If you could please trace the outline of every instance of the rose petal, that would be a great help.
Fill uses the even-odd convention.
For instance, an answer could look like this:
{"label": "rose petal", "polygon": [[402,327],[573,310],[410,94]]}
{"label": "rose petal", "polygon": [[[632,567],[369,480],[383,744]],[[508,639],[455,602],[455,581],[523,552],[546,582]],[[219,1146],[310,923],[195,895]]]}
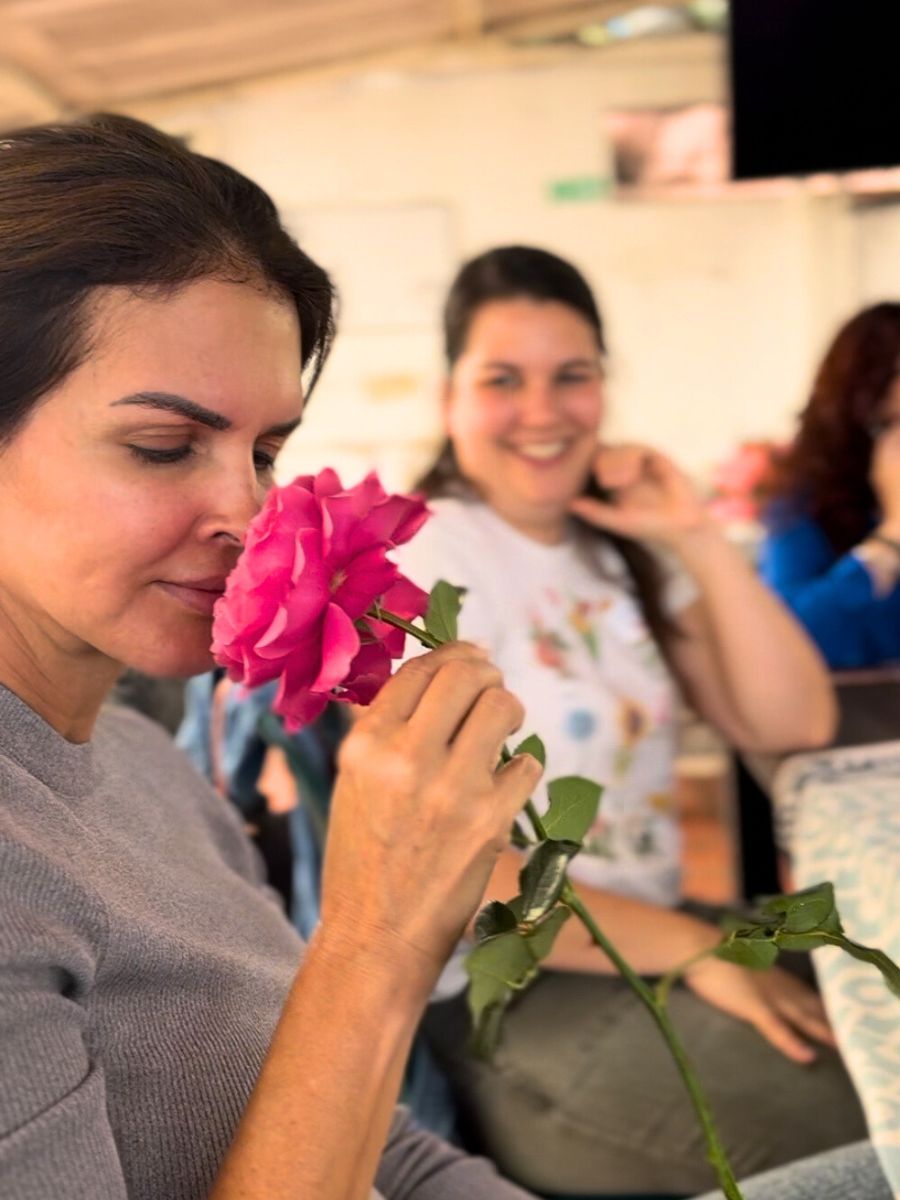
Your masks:
{"label": "rose petal", "polygon": [[329,691],[342,683],[347,675],[350,665],[360,648],[360,638],[354,623],[340,607],[332,603],[326,611],[322,629],[322,650],[320,671],[312,686],[313,691]]}
{"label": "rose petal", "polygon": [[273,710],[283,717],[287,730],[294,732],[313,721],[323,712],[329,700],[328,695],[316,694],[292,681],[291,672],[285,671],[281,678],[279,686],[273,701]]}
{"label": "rose petal", "polygon": [[355,620],[363,616],[368,610],[393,584],[398,574],[398,568],[386,558],[384,547],[375,547],[357,555],[341,572],[345,577],[334,592],[332,599]]}
{"label": "rose petal", "polygon": [[355,703],[369,704],[390,676],[391,672],[391,659],[381,642],[376,642],[363,645],[352,662],[345,685],[345,695],[339,698]]}
{"label": "rose petal", "polygon": [[383,608],[407,620],[412,620],[423,615],[427,610],[429,595],[404,576],[399,574],[393,586],[383,596],[381,602]]}

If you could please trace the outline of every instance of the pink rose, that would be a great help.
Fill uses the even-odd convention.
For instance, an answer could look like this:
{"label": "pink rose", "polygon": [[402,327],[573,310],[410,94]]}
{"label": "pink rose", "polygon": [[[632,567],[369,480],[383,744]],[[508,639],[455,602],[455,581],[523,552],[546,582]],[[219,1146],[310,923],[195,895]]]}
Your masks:
{"label": "pink rose", "polygon": [[299,477],[287,486],[273,488],[248,531],[245,548],[214,611],[212,654],[232,679],[251,687],[281,677],[274,705],[292,731],[316,718],[330,700],[369,704],[391,673],[391,660],[402,656],[405,633],[366,615],[375,603],[407,621],[423,614],[427,606],[428,596],[404,577],[387,556],[389,550],[409,540],[429,516],[421,498],[387,494],[373,472],[353,488],[344,489],[335,471],[326,468],[316,476]]}

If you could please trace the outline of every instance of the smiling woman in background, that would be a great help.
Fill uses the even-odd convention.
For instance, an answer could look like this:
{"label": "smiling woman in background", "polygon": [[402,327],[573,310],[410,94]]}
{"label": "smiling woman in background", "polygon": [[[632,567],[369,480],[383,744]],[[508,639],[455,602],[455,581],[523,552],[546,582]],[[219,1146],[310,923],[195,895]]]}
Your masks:
{"label": "smiling woman in background", "polygon": [[779,470],[775,499],[768,514],[769,533],[762,551],[762,575],[806,627],[833,669],[861,668],[900,661],[900,303],[882,303],[860,311],[837,332],[819,368],[792,447]]}
{"label": "smiling woman in background", "polygon": [[[540,249],[507,246],[482,254],[460,269],[445,307],[447,445],[424,483],[436,515],[397,558],[406,574],[426,588],[442,577],[466,588],[461,635],[485,646],[526,708],[526,727],[546,740],[548,778],[579,773],[604,783],[600,817],[570,869],[595,917],[637,970],[649,976],[663,973],[719,939],[709,915],[682,907],[677,817],[673,797],[677,710],[682,695],[735,746],[770,750],[822,743],[831,733],[835,708],[823,663],[808,638],[706,516],[686,477],[665,455],[643,446],[613,447],[597,440],[606,409],[602,321],[587,283],[570,264]],[[706,1177],[693,1116],[671,1061],[636,998],[572,921],[557,940],[546,974],[509,1011],[495,1064],[476,1063],[465,1051],[467,1019],[459,961],[445,975],[425,1028],[488,1152],[510,1176],[538,1190],[593,1192],[600,1178],[612,1192],[692,1192]],[[691,970],[671,1001],[740,1174],[861,1135],[862,1118],[816,993],[784,970],[760,974],[712,959]],[[501,855],[485,896],[506,899],[515,894],[521,855],[509,848]]]}

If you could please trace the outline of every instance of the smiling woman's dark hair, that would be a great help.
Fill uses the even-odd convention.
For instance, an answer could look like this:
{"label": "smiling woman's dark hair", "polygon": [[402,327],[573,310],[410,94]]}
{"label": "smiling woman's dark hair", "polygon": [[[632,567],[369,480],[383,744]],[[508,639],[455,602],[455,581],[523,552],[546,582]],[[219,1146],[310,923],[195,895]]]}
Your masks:
{"label": "smiling woman's dark hair", "polygon": [[299,247],[283,227],[273,202],[260,187],[224,163],[193,152],[181,141],[136,120],[121,115],[97,114],[74,122],[37,126],[0,135],[0,444],[9,440],[41,399],[83,361],[89,350],[89,304],[95,289],[117,286],[163,295],[204,277],[255,284],[279,292],[297,309],[303,350],[297,371],[306,370],[309,390],[321,370],[334,334],[334,294],[328,276]]}
{"label": "smiling woman's dark hair", "polygon": [[[551,252],[535,247],[514,245],[494,248],[466,262],[457,273],[448,293],[443,312],[444,350],[449,371],[464,351],[473,320],[480,309],[488,303],[521,298],[541,303],[561,303],[574,311],[591,326],[600,355],[606,352],[602,318],[589,284],[575,266]],[[657,643],[662,647],[678,632],[662,605],[662,578],[657,559],[638,542],[607,532],[575,519],[583,535],[612,544],[627,566],[641,610]],[[461,471],[451,440],[445,439],[432,465],[417,483],[427,497],[471,495],[474,489]],[[596,498],[609,499],[591,475],[583,494]]]}

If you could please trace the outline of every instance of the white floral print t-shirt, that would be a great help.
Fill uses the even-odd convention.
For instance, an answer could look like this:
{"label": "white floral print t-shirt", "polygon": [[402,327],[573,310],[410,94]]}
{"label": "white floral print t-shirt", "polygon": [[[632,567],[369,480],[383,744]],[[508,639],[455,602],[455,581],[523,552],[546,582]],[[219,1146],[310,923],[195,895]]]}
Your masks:
{"label": "white floral print t-shirt", "polygon": [[[447,498],[431,502],[434,515],[414,540],[395,553],[402,572],[428,591],[439,578],[468,589],[460,620],[460,637],[484,645],[504,674],[506,686],[522,700],[527,713],[521,736],[538,732],[547,749],[546,781],[569,774],[590,777],[604,786],[599,815],[569,873],[587,884],[665,906],[674,906],[680,898],[680,849],[673,793],[677,693],[674,681],[642,617],[625,564],[614,548],[597,538],[577,538],[549,547],[522,535],[481,502]],[[696,599],[697,588],[687,575],[665,563],[664,607],[671,616]],[[547,806],[544,786],[534,799],[539,810]]]}

